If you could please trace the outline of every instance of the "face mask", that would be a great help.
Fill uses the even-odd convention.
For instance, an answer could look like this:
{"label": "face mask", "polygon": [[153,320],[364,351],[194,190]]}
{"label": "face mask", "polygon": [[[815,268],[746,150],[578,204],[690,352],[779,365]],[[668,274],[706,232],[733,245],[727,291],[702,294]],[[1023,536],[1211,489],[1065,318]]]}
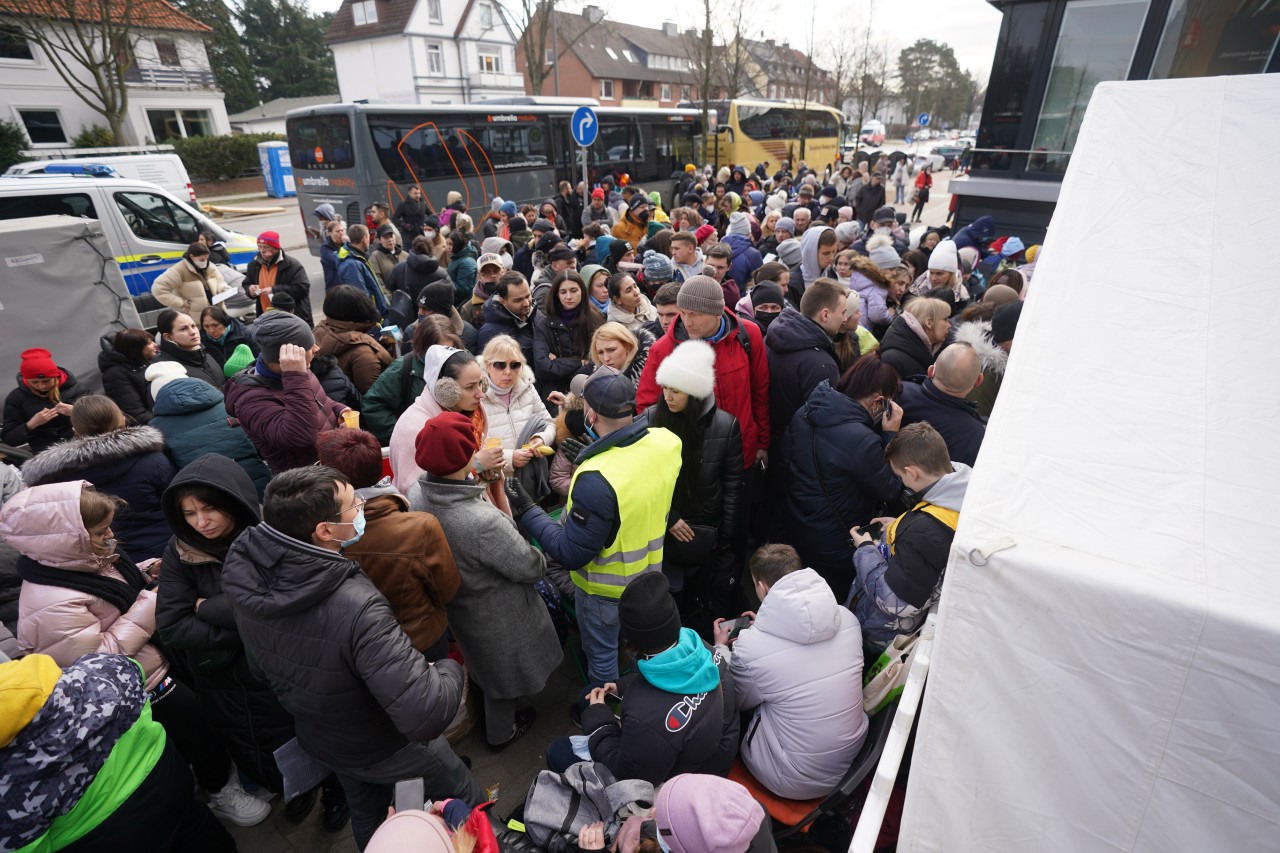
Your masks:
{"label": "face mask", "polygon": [[193,259],[193,262],[196,268],[203,270],[207,268],[208,264],[208,260],[199,260]]}
{"label": "face mask", "polygon": [[92,558],[94,563],[99,567],[103,567],[109,565],[118,559],[118,540],[113,538],[104,540],[101,554],[95,553]]}
{"label": "face mask", "polygon": [[637,217],[638,221],[643,223],[647,223],[650,218],[650,214],[647,212],[642,212]]}
{"label": "face mask", "polygon": [[429,230],[424,231],[424,236],[429,240],[434,240],[436,236],[436,232]]}
{"label": "face mask", "polygon": [[890,236],[892,233],[892,228],[888,227],[879,227],[874,230],[877,235],[881,235]]}
{"label": "face mask", "polygon": [[355,536],[350,539],[340,541],[339,544],[342,548],[347,548],[359,541],[365,531],[366,525],[366,521],[363,507],[361,507],[352,523]]}
{"label": "face mask", "polygon": [[758,323],[762,326],[762,330],[766,331],[774,319],[779,316],[781,312],[775,313],[761,312],[757,311],[755,315]]}

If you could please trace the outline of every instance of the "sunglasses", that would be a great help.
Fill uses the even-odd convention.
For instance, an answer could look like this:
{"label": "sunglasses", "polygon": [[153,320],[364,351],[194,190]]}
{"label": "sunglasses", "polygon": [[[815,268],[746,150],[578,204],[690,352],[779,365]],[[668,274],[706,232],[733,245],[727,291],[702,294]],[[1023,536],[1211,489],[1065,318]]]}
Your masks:
{"label": "sunglasses", "polygon": [[517,361],[491,361],[492,366],[499,370],[505,370],[509,369],[517,371],[521,370],[523,366],[523,362]]}

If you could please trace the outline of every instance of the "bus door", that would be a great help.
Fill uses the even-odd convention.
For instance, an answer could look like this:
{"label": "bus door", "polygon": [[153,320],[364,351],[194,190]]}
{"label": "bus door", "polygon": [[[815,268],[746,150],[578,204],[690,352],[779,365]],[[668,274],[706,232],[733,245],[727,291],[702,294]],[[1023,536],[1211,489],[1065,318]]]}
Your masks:
{"label": "bus door", "polygon": [[350,115],[331,113],[290,118],[286,127],[291,162],[296,181],[300,214],[311,254],[318,257],[324,237],[312,212],[321,204],[331,204],[339,217],[349,224],[364,222],[363,209],[358,193],[355,148]]}
{"label": "bus door", "polygon": [[619,189],[625,183],[640,183],[633,171],[638,164],[643,167],[644,160],[635,120],[629,117],[616,115],[600,115],[600,130],[597,140],[590,149],[593,179],[597,181],[605,175],[611,175]]}

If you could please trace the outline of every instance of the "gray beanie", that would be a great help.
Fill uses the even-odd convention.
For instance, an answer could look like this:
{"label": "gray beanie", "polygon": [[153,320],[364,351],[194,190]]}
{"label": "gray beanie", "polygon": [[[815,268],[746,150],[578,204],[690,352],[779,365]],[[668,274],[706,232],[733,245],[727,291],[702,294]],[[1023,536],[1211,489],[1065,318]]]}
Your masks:
{"label": "gray beanie", "polygon": [[294,315],[283,311],[269,311],[254,322],[251,327],[253,336],[259,347],[262,361],[269,364],[279,362],[279,353],[282,345],[291,343],[309,350],[315,343],[312,331],[305,321]]}
{"label": "gray beanie", "polygon": [[883,270],[895,269],[902,265],[900,256],[894,248],[890,237],[886,235],[874,235],[866,244],[869,258],[876,266]]}
{"label": "gray beanie", "polygon": [[723,313],[725,306],[723,291],[720,284],[712,277],[704,275],[696,275],[689,278],[683,283],[677,296],[677,307],[682,310],[705,314],[718,315]]}
{"label": "gray beanie", "polygon": [[779,260],[788,266],[793,267],[800,263],[802,259],[802,254],[801,241],[795,238],[791,238],[783,241],[778,244],[776,252]]}

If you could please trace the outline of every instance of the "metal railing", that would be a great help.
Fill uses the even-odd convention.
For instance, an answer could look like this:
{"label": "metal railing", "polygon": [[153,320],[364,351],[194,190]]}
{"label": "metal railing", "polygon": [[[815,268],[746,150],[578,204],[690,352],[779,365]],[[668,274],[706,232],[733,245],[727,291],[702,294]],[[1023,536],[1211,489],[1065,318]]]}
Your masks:
{"label": "metal railing", "polygon": [[215,87],[217,82],[211,69],[197,69],[178,66],[144,65],[135,65],[126,72],[125,78],[128,83],[155,87],[198,88]]}

